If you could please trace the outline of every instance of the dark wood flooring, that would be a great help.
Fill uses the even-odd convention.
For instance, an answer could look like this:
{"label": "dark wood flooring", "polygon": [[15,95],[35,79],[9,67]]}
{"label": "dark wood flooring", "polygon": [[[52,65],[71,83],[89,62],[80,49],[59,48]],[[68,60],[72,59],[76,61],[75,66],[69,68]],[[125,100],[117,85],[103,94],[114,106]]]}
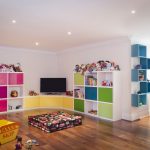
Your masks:
{"label": "dark wood flooring", "polygon": [[[34,110],[12,113],[4,114],[0,115],[0,119],[5,119],[21,123],[20,124],[20,129],[18,135],[22,136],[23,140],[23,144],[30,139],[36,139],[40,145],[38,146],[33,145],[32,149],[35,150],[150,150],[150,118],[148,117],[138,121],[130,122],[122,120],[115,122],[111,122],[98,119],[90,117],[83,115],[83,125],[75,127],[55,132],[51,133],[46,133],[34,127],[28,125],[28,121],[27,119],[29,115],[35,115],[55,111],[57,110],[41,109],[39,110]],[[4,144],[0,146],[0,150],[14,150],[16,142],[14,139],[14,141]],[[26,148],[23,146],[23,150]],[[68,113],[73,113],[72,111]]]}

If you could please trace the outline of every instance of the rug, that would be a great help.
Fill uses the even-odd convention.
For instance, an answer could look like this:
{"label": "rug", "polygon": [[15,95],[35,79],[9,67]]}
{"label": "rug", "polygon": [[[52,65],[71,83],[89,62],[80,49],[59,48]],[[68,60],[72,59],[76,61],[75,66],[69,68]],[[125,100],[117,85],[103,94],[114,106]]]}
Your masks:
{"label": "rug", "polygon": [[48,132],[48,133],[61,130],[69,128],[83,124],[82,123],[82,117],[80,116],[71,115],[67,113],[59,111],[57,112],[49,113],[38,115],[32,116],[28,116],[28,124],[38,128],[42,130],[43,131]]}

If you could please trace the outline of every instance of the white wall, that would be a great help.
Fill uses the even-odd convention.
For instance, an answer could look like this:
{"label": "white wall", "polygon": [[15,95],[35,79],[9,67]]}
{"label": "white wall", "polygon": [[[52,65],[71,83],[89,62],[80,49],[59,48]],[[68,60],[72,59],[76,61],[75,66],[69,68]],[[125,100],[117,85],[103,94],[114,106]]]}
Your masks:
{"label": "white wall", "polygon": [[43,77],[56,77],[58,74],[58,68],[57,55],[54,53],[37,51],[33,50],[23,49],[7,47],[0,47],[0,63],[11,64],[15,64],[18,62],[20,62],[22,66],[22,69],[25,74],[25,86],[24,91],[25,95],[27,95],[29,90],[34,90],[38,92],[39,92],[40,84],[40,78]]}
{"label": "white wall", "polygon": [[85,64],[89,63],[96,62],[99,60],[108,60],[116,62],[120,66],[121,70],[121,76],[122,80],[121,85],[121,96],[122,106],[119,106],[123,108],[122,109],[123,114],[122,114],[124,119],[126,119],[130,120],[131,108],[131,82],[131,64],[131,44],[129,39],[127,38],[119,38],[121,39],[117,39],[109,41],[91,45],[87,45],[87,46],[70,49],[58,54],[58,58],[59,72],[61,76],[63,76],[67,77],[68,83],[67,88],[68,86],[68,90],[72,90],[73,88],[73,70],[75,65],[78,64]]}

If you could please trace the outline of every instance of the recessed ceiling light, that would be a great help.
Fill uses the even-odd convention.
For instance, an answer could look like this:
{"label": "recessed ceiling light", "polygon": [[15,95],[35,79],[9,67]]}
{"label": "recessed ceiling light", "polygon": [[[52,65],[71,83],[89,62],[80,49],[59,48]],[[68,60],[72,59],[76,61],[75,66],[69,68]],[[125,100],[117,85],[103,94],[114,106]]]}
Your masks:
{"label": "recessed ceiling light", "polygon": [[35,42],[35,45],[38,46],[40,44],[37,42]]}
{"label": "recessed ceiling light", "polygon": [[15,24],[16,22],[16,20],[12,20],[12,23]]}
{"label": "recessed ceiling light", "polygon": [[72,35],[72,32],[68,31],[70,32],[67,32],[68,35]]}
{"label": "recessed ceiling light", "polygon": [[132,9],[131,14],[135,14],[136,12],[137,11],[133,10]]}

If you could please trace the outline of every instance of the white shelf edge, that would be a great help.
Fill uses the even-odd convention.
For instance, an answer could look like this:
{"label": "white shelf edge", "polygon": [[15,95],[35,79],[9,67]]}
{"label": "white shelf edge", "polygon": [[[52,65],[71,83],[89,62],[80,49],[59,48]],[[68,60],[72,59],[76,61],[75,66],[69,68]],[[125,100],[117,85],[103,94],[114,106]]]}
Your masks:
{"label": "white shelf edge", "polygon": [[74,87],[84,87],[84,85],[74,85]]}
{"label": "white shelf edge", "polygon": [[22,86],[23,88],[23,84],[18,84],[12,85],[8,84],[10,85],[6,85],[10,87],[17,86]]}
{"label": "white shelf edge", "polygon": [[113,86],[98,86],[98,88],[113,88]]}
{"label": "white shelf edge", "polygon": [[7,110],[8,113],[11,112],[24,111],[24,109],[14,109],[10,110]]}
{"label": "white shelf edge", "polygon": [[92,85],[85,85],[85,87],[97,87],[97,84],[96,86]]}
{"label": "white shelf edge", "polygon": [[99,117],[97,113],[96,115],[86,112],[88,113],[85,113],[86,115],[94,117]]}
{"label": "white shelf edge", "polygon": [[99,102],[95,100],[91,100],[85,99],[85,101],[90,102],[98,103]]}
{"label": "white shelf edge", "polygon": [[0,98],[0,102],[2,100],[7,100],[7,98]]}
{"label": "white shelf edge", "polygon": [[10,100],[21,99],[25,98],[23,97],[9,97],[6,99]]}
{"label": "white shelf edge", "polygon": [[25,73],[23,72],[0,72],[0,74],[3,73],[8,73],[6,74],[13,73]]}
{"label": "white shelf edge", "polygon": [[97,101],[100,103],[111,104],[113,105],[113,101],[112,103],[110,102],[109,102]]}
{"label": "white shelf edge", "polygon": [[86,99],[82,98],[75,98],[74,96],[74,99],[83,100],[84,101]]}

